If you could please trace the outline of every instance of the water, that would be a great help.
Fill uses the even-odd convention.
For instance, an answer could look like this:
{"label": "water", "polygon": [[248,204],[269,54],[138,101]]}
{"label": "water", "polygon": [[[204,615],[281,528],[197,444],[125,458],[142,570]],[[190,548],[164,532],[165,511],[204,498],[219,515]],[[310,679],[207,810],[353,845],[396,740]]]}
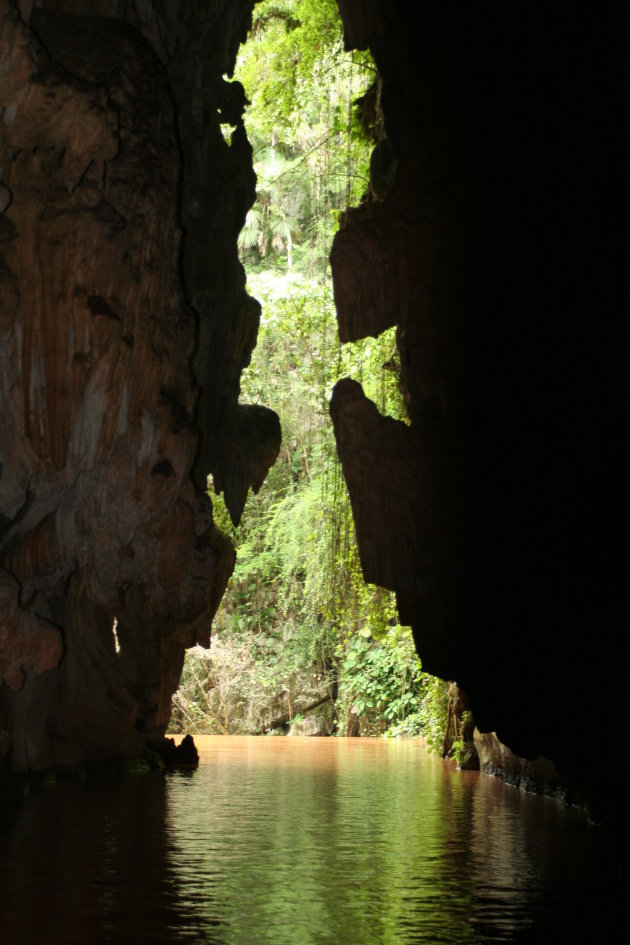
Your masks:
{"label": "water", "polygon": [[216,738],[199,739],[203,763],[198,770],[136,776],[110,782],[63,782],[29,796],[21,807],[0,820],[0,944],[195,943],[214,945],[407,945],[414,943],[553,942],[613,942],[619,887],[601,831],[587,825],[584,815],[549,800],[524,795],[493,779],[456,771],[426,753],[417,742],[350,739]]}

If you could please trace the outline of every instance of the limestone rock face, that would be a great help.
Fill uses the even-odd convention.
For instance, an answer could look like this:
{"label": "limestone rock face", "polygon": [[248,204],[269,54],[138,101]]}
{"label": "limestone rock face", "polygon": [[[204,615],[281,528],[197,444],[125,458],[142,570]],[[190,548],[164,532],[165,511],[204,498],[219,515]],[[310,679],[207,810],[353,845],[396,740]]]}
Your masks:
{"label": "limestone rock face", "polygon": [[[251,1],[199,5],[138,2],[117,4],[70,0],[16,4],[0,0],[0,548],[0,723],[5,761],[17,771],[134,753],[160,741],[170,714],[170,698],[179,681],[185,646],[208,641],[210,624],[233,565],[234,551],[214,526],[205,478],[212,472],[225,490],[233,517],[239,518],[249,486],[259,487],[279,448],[279,423],[269,410],[238,405],[239,377],[256,341],[258,306],[244,291],[244,276],[236,255],[236,237],[255,192],[250,150],[242,124],[243,91],[223,79],[247,30]],[[221,136],[221,120],[236,126],[230,147]]]}
{"label": "limestone rock face", "polygon": [[382,76],[382,108],[396,170],[390,188],[348,215],[331,253],[340,338],[350,341],[396,325],[410,426],[381,417],[356,384],[343,380],[335,390],[331,408],[339,452],[351,497],[365,577],[396,590],[402,618],[411,623],[426,670],[456,681],[468,692],[478,727],[494,732],[519,755],[551,757],[578,781],[588,781],[599,801],[614,795],[614,777],[600,761],[616,751],[614,730],[603,719],[620,715],[623,685],[616,653],[626,568],[619,538],[628,529],[627,457],[622,444],[626,420],[624,308],[619,290],[626,252],[623,221],[628,211],[626,156],[618,121],[625,84],[624,11],[620,3],[578,13],[574,3],[559,3],[543,22],[529,4],[404,3],[400,0],[339,0],[348,47],[371,48]]}
{"label": "limestone rock face", "polygon": [[500,742],[494,733],[481,733],[475,728],[474,733],[474,744],[477,751],[480,770],[487,775],[498,777],[523,791],[530,793],[539,793],[575,804],[584,804],[584,798],[571,793],[571,789],[567,781],[560,776],[551,762],[544,758],[537,757],[530,760],[517,757],[504,745]]}

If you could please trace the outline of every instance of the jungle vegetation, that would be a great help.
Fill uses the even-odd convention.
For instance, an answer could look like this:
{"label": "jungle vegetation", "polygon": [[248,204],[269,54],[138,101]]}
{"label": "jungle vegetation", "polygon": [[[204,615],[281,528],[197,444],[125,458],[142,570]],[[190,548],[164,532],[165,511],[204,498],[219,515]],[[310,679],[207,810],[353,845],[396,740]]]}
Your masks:
{"label": "jungle vegetation", "polygon": [[237,549],[237,566],[214,624],[211,648],[189,650],[179,691],[174,698],[173,730],[227,734],[280,732],[307,717],[312,731],[346,734],[423,735],[432,746],[440,748],[446,723],[447,684],[424,673],[408,628],[399,625],[393,593],[365,584],[361,575],[348,496],[336,453],[328,409],[332,386],[342,375],[358,379],[383,413],[406,420],[394,330],[349,346],[338,341],[328,261],[333,235],[346,208],[368,198],[371,150],[385,136],[378,108],[378,78],[368,54],[345,52],[335,0],[264,0],[255,7],[252,34],[241,52],[235,75],[243,84],[250,103],[245,115],[258,181],[257,197],[239,237],[239,251],[248,276],[248,290],[263,306],[257,347],[242,380],[241,402],[270,404],[279,414],[284,432],[281,453],[258,496],[250,496],[242,524],[234,529],[221,498],[211,491],[217,525],[230,535]]}

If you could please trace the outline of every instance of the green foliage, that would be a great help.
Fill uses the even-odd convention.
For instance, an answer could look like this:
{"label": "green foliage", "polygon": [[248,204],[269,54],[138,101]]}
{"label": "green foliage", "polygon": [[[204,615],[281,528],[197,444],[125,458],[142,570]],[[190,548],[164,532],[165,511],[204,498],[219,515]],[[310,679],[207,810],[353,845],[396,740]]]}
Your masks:
{"label": "green foliage", "polygon": [[395,338],[392,331],[358,345],[339,346],[330,288],[301,276],[265,273],[250,276],[249,289],[262,303],[263,312],[257,348],[241,382],[244,401],[273,403],[280,414],[284,433],[282,451],[259,495],[251,498],[242,524],[235,530],[220,497],[213,496],[216,525],[230,534],[237,547],[237,564],[226,596],[215,620],[212,650],[190,652],[174,711],[177,723],[193,731],[255,732],[268,730],[276,718],[294,717],[320,698],[334,695],[338,732],[344,735],[353,724],[363,734],[421,735],[439,749],[447,712],[446,685],[423,673],[408,629],[399,627],[393,594],[365,583],[360,570],[349,500],[336,457],[328,410],[329,393],[340,374],[363,375],[366,389],[384,411],[401,418],[404,409],[397,379]]}
{"label": "green foliage", "polygon": [[254,148],[259,192],[238,241],[248,272],[248,289],[263,305],[257,346],[240,385],[243,402],[269,404],[279,413],[283,431],[282,450],[259,495],[250,498],[242,524],[235,530],[219,496],[213,496],[215,522],[237,546],[237,565],[215,622],[212,649],[190,651],[174,707],[175,724],[193,731],[238,732],[274,731],[283,719],[293,719],[321,700],[333,701],[338,733],[424,735],[435,748],[443,735],[447,710],[446,684],[423,673],[408,628],[399,627],[393,594],[363,582],[349,500],[337,458],[328,409],[332,387],[342,375],[357,378],[382,413],[406,420],[394,329],[354,345],[339,344],[331,287],[326,277],[327,258],[336,221],[344,207],[359,200],[367,186],[369,147],[358,125],[351,101],[373,81],[374,71],[366,55],[344,54],[336,0],[266,0],[256,5],[253,34],[240,56],[236,73],[252,102],[245,119]]}
{"label": "green foliage", "polygon": [[351,638],[345,648],[345,658],[342,663],[343,675],[351,702],[350,710],[361,720],[360,730],[362,734],[380,734],[395,730],[397,734],[418,735],[422,729],[407,720],[416,718],[421,705],[422,669],[408,632],[396,624],[390,628],[377,642],[369,629],[365,628]]}
{"label": "green foliage", "polygon": [[437,753],[441,753],[448,715],[448,688],[449,684],[438,678],[425,674],[423,680],[421,705],[418,711],[418,723],[423,735],[430,749]]}
{"label": "green foliage", "polygon": [[367,189],[369,173],[369,149],[352,105],[374,79],[374,68],[367,53],[343,52],[342,31],[336,0],[286,0],[280,3],[264,0],[256,6],[253,33],[239,56],[236,72],[251,103],[244,119],[253,148],[258,182],[257,202],[239,238],[239,249],[250,270],[278,265],[282,271],[298,270],[324,278],[331,240],[340,212],[349,205],[358,201]]}

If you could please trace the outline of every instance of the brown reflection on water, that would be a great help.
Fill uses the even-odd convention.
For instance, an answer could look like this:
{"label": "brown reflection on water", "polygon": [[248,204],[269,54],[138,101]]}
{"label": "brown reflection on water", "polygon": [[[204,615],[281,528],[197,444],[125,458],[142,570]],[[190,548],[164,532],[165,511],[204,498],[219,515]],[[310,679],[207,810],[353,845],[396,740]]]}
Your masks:
{"label": "brown reflection on water", "polygon": [[193,942],[214,945],[411,945],[417,943],[542,942],[587,941],[594,925],[600,934],[612,920],[616,891],[606,869],[606,848],[600,832],[589,829],[583,815],[545,799],[528,797],[494,780],[456,771],[426,753],[419,743],[360,739],[315,739],[199,737],[201,764],[199,770],[131,777],[107,783],[64,783],[30,796],[18,810],[0,820],[0,942],[81,945],[104,942],[131,943]]}
{"label": "brown reflection on water", "polygon": [[170,863],[172,844],[166,825],[166,783],[162,774],[128,776],[122,781],[86,783],[63,782],[33,794],[10,816],[5,810],[0,826],[0,943],[51,945],[64,942],[73,945],[107,942],[130,942],[213,941],[217,939],[177,937],[191,924],[190,909],[182,903],[180,883]]}

